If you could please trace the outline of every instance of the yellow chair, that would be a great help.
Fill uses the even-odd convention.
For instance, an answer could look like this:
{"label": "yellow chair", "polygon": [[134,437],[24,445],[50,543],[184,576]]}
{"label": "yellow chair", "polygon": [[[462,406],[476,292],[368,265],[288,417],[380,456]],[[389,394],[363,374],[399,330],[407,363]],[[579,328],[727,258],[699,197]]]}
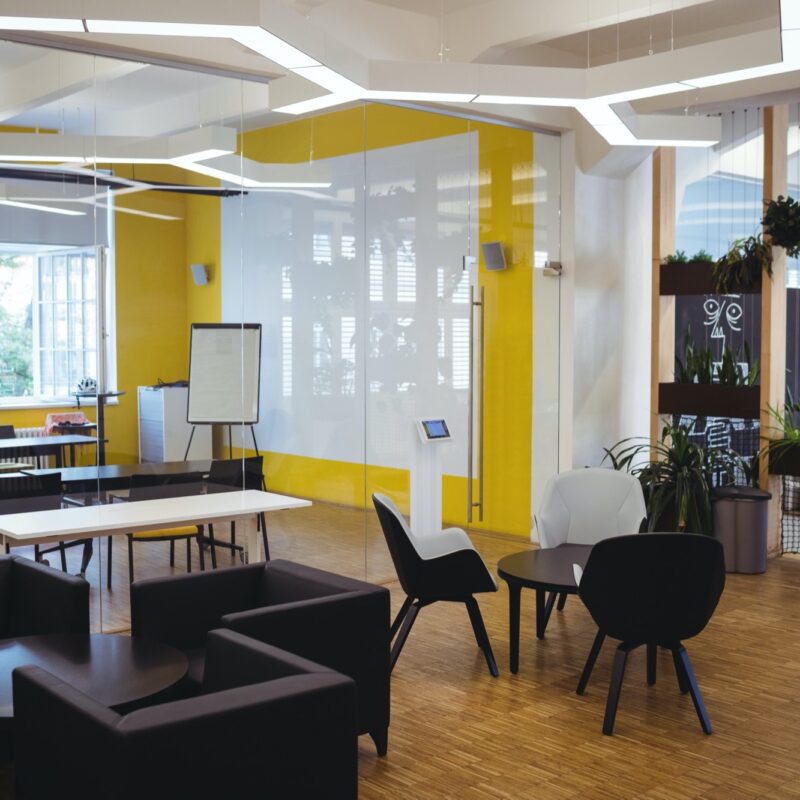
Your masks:
{"label": "yellow chair", "polygon": [[[190,473],[182,475],[160,476],[141,474],[131,476],[131,480],[128,501],[133,502],[145,500],[184,496],[203,493],[205,488],[202,473]],[[200,565],[201,570],[205,570],[205,563],[203,547],[203,526],[181,526],[127,534],[129,565],[129,577],[131,584],[134,579],[134,544],[141,542],[168,541],[170,545],[170,566],[175,567],[175,542],[182,540],[186,541],[187,561],[187,571],[191,573],[191,544],[194,539],[198,545]],[[111,587],[111,549],[109,541],[108,564],[108,586]]]}

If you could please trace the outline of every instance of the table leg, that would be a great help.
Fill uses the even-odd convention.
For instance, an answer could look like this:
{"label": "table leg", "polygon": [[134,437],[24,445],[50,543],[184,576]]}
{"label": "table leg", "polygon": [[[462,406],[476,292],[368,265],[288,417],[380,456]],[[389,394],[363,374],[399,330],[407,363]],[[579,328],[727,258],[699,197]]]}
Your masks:
{"label": "table leg", "polygon": [[105,398],[98,395],[96,399],[97,444],[97,463],[101,466],[105,465],[104,421],[104,414]]}
{"label": "table leg", "polygon": [[257,515],[237,521],[237,526],[243,527],[246,558],[247,563],[253,563],[265,560],[260,535],[257,524]]}
{"label": "table leg", "polygon": [[514,674],[518,673],[519,661],[520,616],[520,602],[521,586],[515,584],[509,583],[509,628],[510,632],[509,651],[510,671]]}
{"label": "table leg", "polygon": [[535,590],[536,596],[536,633],[537,639],[543,639],[546,626],[545,595],[544,589],[537,589]]}

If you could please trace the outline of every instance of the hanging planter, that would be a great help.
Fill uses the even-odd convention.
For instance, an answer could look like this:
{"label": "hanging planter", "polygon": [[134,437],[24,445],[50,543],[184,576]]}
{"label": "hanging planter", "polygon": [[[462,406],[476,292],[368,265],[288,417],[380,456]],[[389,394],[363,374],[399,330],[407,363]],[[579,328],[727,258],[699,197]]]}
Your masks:
{"label": "hanging planter", "polygon": [[784,248],[789,257],[797,257],[800,253],[800,203],[792,198],[779,195],[777,200],[770,200],[766,205],[765,212],[762,222],[764,234],[770,236],[771,244]]}
{"label": "hanging planter", "polygon": [[771,247],[762,240],[761,234],[734,241],[729,251],[717,261],[712,270],[715,294],[735,294],[747,292],[759,291],[763,272],[766,272],[768,276],[772,277],[772,256]]}

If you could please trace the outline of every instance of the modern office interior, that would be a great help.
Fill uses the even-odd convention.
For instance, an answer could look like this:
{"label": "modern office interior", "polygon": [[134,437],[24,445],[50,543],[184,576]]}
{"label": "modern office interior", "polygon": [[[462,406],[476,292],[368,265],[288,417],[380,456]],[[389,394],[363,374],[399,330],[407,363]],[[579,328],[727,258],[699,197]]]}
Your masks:
{"label": "modern office interior", "polygon": [[788,798],[800,796],[796,678],[800,576],[800,191],[800,4],[792,0],[489,0],[193,3],[4,1],[0,17],[0,537],[0,797],[48,798],[74,787],[83,797],[446,798]]}

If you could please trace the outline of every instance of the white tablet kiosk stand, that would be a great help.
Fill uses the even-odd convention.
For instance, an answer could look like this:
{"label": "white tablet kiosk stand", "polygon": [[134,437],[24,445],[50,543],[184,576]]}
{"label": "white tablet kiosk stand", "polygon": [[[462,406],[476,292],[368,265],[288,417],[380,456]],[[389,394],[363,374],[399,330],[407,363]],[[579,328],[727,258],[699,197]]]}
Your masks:
{"label": "white tablet kiosk stand", "polygon": [[443,418],[428,418],[415,420],[414,455],[410,477],[410,496],[411,530],[417,537],[438,533],[442,528],[442,478],[440,453],[442,443],[453,440],[446,422]]}

